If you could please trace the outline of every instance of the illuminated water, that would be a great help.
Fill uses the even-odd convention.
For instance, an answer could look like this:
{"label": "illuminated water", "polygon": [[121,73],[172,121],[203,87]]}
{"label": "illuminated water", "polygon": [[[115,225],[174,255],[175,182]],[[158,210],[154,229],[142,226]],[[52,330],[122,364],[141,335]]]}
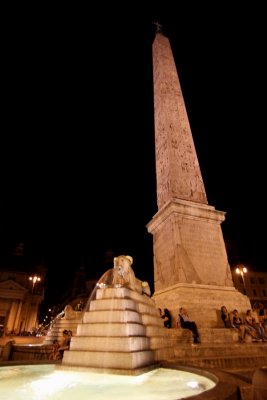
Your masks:
{"label": "illuminated water", "polygon": [[86,399],[103,400],[134,400],[138,399],[143,400],[173,400],[184,398],[201,393],[214,387],[215,383],[206,377],[184,371],[161,368],[136,376],[104,374],[85,371],[77,371],[61,370],[50,364],[51,365],[23,365],[3,367],[0,368],[0,400],[47,400],[51,399],[56,400],[71,400],[75,399],[82,400]]}

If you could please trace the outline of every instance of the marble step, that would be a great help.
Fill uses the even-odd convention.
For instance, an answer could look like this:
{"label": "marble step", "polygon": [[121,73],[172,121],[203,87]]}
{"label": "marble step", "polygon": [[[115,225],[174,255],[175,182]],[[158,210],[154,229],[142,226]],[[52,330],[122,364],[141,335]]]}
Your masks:
{"label": "marble step", "polygon": [[82,324],[78,325],[77,330],[77,336],[89,336],[110,337],[115,336],[119,337],[130,336],[146,336],[146,328],[144,325],[136,323],[111,323],[113,324],[105,323],[96,323],[94,324]]}
{"label": "marble step", "polygon": [[90,337],[73,337],[71,341],[70,350],[100,351],[107,352],[105,351],[118,352],[128,352],[146,350],[150,350],[150,342],[148,338],[144,337]]}
{"label": "marble step", "polygon": [[196,358],[190,357],[184,358],[175,358],[176,363],[180,365],[191,366],[205,368],[209,369],[210,368],[226,369],[249,368],[253,368],[260,367],[267,364],[267,356],[263,355],[253,356],[249,355],[245,356],[228,356],[222,357],[200,357]]}
{"label": "marble step", "polygon": [[186,357],[191,358],[216,357],[232,357],[238,356],[245,357],[249,354],[251,357],[255,357],[260,356],[267,353],[267,343],[254,343],[250,344],[242,343],[243,344],[221,345],[207,345],[203,344],[197,345],[191,344],[182,346],[177,344],[174,349],[174,357],[178,359]]}
{"label": "marble step", "polygon": [[109,369],[122,369],[130,370],[150,365],[154,363],[154,352],[149,350],[147,351],[125,352],[115,352],[83,351],[79,351],[74,350],[70,351],[65,351],[64,356],[62,361],[62,365],[74,366],[81,367],[100,368]]}

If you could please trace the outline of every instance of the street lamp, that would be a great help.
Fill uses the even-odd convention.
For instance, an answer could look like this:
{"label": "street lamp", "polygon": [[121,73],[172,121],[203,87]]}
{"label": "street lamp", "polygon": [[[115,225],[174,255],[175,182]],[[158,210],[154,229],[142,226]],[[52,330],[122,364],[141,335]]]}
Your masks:
{"label": "street lamp", "polygon": [[244,277],[244,274],[248,272],[247,268],[245,267],[240,267],[242,266],[236,268],[236,273],[241,275],[244,287],[245,291],[246,289],[245,281]]}
{"label": "street lamp", "polygon": [[32,294],[34,291],[34,287],[37,281],[38,283],[41,279],[39,276],[35,275],[34,276],[30,276],[29,279],[31,282],[32,280]]}

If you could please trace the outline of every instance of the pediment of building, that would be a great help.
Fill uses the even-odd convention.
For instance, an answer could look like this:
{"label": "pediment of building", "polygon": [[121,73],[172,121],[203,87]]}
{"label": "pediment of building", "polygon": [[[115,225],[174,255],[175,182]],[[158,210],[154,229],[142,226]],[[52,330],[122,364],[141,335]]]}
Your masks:
{"label": "pediment of building", "polygon": [[27,289],[11,279],[8,279],[8,280],[1,282],[0,283],[0,290],[7,291],[13,290],[17,292],[19,291],[22,292],[26,293],[28,291]]}

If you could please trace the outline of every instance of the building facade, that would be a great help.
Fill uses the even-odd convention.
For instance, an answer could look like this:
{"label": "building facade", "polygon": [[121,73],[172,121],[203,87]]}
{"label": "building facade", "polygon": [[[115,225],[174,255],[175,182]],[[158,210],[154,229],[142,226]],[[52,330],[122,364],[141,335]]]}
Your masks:
{"label": "building facade", "polygon": [[38,323],[38,312],[40,303],[43,301],[43,282],[44,277],[40,275],[31,275],[28,273],[19,271],[0,269],[0,325],[5,334],[25,334],[29,332],[33,332],[37,327]]}
{"label": "building facade", "polygon": [[[249,297],[252,307],[254,303],[261,303],[267,309],[267,272],[258,272],[239,264],[232,268],[233,281],[235,286],[237,290],[244,294],[245,294]],[[240,270],[237,273],[237,267]]]}

